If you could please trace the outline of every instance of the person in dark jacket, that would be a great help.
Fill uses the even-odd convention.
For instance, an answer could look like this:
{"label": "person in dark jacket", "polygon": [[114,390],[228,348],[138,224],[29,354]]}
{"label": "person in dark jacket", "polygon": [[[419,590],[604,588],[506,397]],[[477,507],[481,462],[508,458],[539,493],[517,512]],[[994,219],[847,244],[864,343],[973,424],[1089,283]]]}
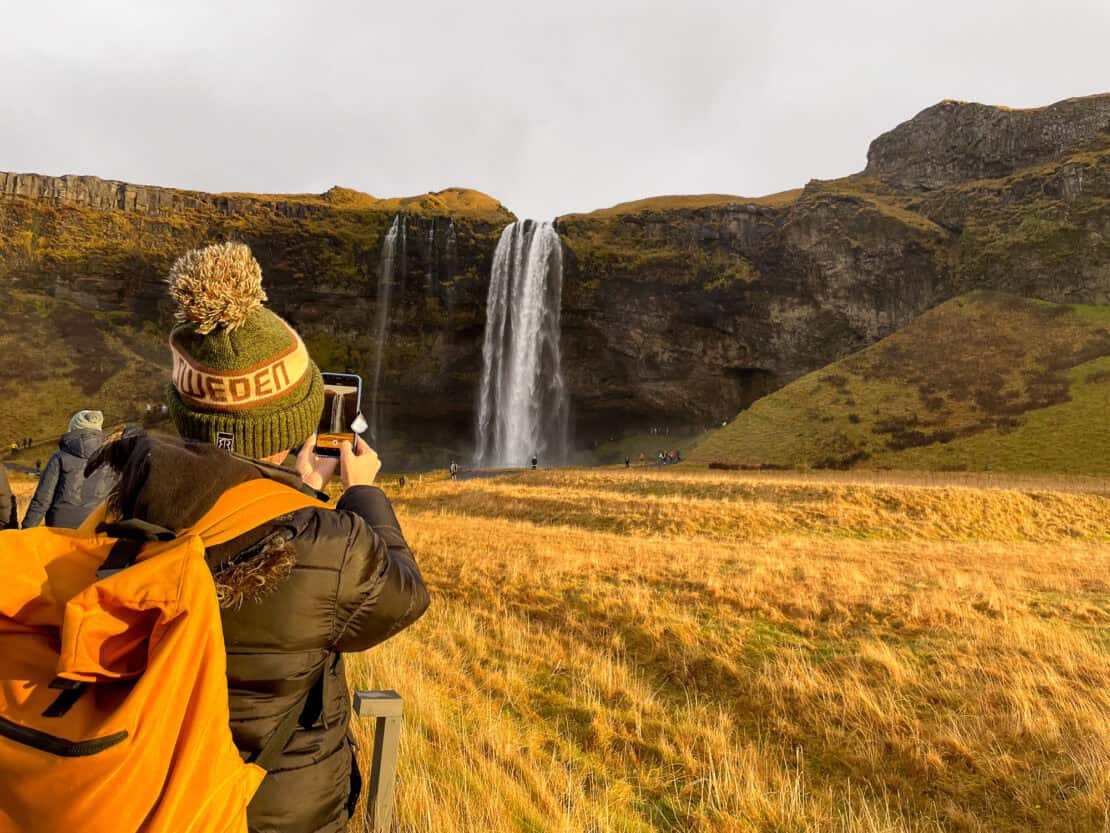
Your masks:
{"label": "person in dark jacket", "polygon": [[86,478],[85,469],[89,460],[103,444],[103,415],[100,411],[82,410],[72,416],[68,431],[59,439],[59,450],[52,455],[39,477],[39,482],[23,520],[23,528],[37,527],[45,519],[46,526],[76,529],[105,498],[112,486],[112,479],[109,472],[105,471]]}
{"label": "person in dark jacket", "polygon": [[0,463],[0,531],[7,529],[18,529],[17,504],[10,486],[5,467]]}
{"label": "person in dark jacket", "polygon": [[[227,658],[232,735],[245,759],[260,751],[288,713],[300,714],[298,727],[247,808],[250,833],[338,833],[346,829],[360,781],[348,727],[350,700],[342,654],[366,650],[403,630],[423,614],[429,603],[428,592],[387,497],[373,483],[381,463],[364,441],[342,446],[340,460],[314,455],[314,432],[323,409],[323,379],[294,329],[263,306],[260,267],[243,244],[224,244],[188,253],[174,265],[169,279],[180,321],[170,338],[174,370],[166,401],[182,440],[159,437],[135,428],[111,439],[89,464],[90,470],[112,469],[120,478],[107,503],[112,517],[138,519],[177,531],[197,521],[228,488],[250,479],[267,478],[318,497],[339,465],[345,491],[333,510],[310,508],[291,513],[207,552],[220,601]],[[302,445],[294,472],[279,465],[296,445]]]}

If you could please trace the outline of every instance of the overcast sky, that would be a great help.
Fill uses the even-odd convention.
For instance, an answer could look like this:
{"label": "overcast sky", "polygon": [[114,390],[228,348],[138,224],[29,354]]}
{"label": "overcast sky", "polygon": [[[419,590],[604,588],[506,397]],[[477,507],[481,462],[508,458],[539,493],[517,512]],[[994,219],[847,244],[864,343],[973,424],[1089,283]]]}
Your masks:
{"label": "overcast sky", "polygon": [[381,196],[408,195],[458,185],[486,191],[521,216],[545,218],[652,195],[708,192],[759,195],[861,170],[870,139],[944,97],[1024,107],[1110,90],[1110,0],[869,2],[762,0],[625,0],[348,2],[105,0],[93,3],[0,0],[5,30],[0,48],[0,170],[90,174],[127,181],[217,191],[320,192],[337,183]]}

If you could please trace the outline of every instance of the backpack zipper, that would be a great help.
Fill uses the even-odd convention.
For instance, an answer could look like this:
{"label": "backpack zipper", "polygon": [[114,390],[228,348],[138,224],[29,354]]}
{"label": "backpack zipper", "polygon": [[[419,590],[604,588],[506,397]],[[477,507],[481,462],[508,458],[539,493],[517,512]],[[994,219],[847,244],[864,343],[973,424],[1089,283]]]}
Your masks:
{"label": "backpack zipper", "polygon": [[122,742],[129,736],[126,730],[102,737],[83,741],[71,741],[28,727],[17,724],[0,717],[0,735],[14,741],[60,757],[80,757],[94,755]]}

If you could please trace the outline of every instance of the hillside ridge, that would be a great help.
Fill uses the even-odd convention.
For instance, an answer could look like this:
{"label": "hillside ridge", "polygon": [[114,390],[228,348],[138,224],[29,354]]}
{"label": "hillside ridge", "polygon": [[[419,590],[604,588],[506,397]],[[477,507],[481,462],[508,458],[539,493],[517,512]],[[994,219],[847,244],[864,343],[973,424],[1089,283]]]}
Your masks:
{"label": "hillside ridge", "polygon": [[162,186],[137,184],[89,175],[68,174],[59,176],[0,171],[0,197],[22,197],[103,210],[124,210],[155,214],[209,207],[227,214],[246,213],[261,206],[290,217],[303,216],[308,208],[356,209],[400,212],[422,215],[442,215],[458,213],[489,213],[508,212],[501,203],[487,194],[473,189],[454,187],[406,197],[379,198],[363,192],[341,186],[334,186],[320,194],[273,194],[234,192],[211,192]]}
{"label": "hillside ridge", "polygon": [[1042,107],[1019,109],[951,100],[939,102],[876,138],[869,146],[867,166],[861,174],[876,177],[899,189],[915,192],[931,191],[964,181],[1005,177],[1020,170],[1091,149],[1110,147],[1110,93],[1065,99]]}

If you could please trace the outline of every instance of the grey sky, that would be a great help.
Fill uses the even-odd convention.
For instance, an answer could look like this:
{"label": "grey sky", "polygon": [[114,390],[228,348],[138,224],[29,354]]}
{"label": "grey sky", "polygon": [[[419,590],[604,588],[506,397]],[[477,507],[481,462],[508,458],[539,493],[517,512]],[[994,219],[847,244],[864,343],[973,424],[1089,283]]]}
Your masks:
{"label": "grey sky", "polygon": [[954,98],[1021,107],[1110,90],[1110,1],[810,2],[732,0],[472,2],[207,2],[31,2],[0,1],[6,31],[0,49],[0,170],[89,174],[135,182],[219,191],[318,192],[338,183],[381,196],[407,195],[457,185],[485,190],[521,216],[545,218],[657,194],[713,192],[760,195],[860,170],[870,139],[940,99]]}

